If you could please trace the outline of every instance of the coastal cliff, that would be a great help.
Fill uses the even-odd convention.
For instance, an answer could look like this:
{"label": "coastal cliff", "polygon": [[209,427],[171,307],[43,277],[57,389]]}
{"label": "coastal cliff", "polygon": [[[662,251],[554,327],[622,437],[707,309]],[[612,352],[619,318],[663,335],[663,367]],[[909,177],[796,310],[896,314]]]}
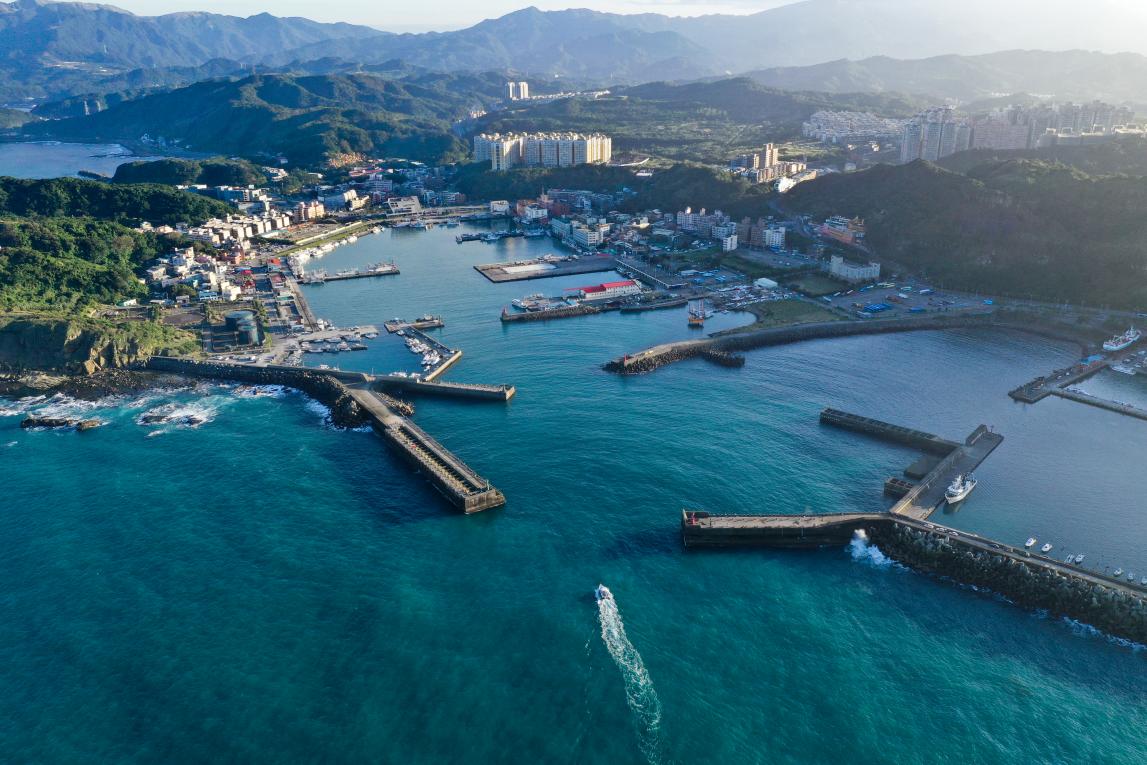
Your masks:
{"label": "coastal cliff", "polygon": [[0,371],[15,372],[36,371],[70,375],[90,375],[113,369],[120,369],[142,363],[151,355],[172,350],[187,350],[189,345],[194,348],[194,338],[187,333],[149,322],[136,322],[117,324],[86,319],[17,316],[0,318]]}

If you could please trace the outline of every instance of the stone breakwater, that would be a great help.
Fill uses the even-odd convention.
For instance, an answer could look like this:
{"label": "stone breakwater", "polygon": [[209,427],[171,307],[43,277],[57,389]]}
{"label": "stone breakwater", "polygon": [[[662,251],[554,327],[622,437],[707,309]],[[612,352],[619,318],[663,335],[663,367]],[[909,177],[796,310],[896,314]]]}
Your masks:
{"label": "stone breakwater", "polygon": [[889,557],[916,570],[949,578],[960,583],[990,590],[1006,597],[1021,607],[1044,610],[1056,616],[1064,616],[1090,625],[1109,634],[1147,645],[1147,593],[1143,588],[1102,581],[1083,572],[1075,573],[1065,567],[1051,566],[1038,560],[1025,560],[1018,555],[981,549],[954,539],[948,534],[913,527],[899,523],[879,523],[870,525],[868,532],[872,541]]}
{"label": "stone breakwater", "polygon": [[[716,354],[725,354],[770,346],[788,344],[815,339],[886,333],[944,329],[974,326],[990,326],[990,315],[979,314],[955,317],[926,317],[902,320],[842,321],[804,324],[717,336],[701,340],[691,340],[657,346],[633,355],[628,355],[603,364],[604,370],[621,374],[640,374],[650,372],[671,363],[708,354],[716,361]],[[744,358],[734,366],[742,366]]]}
{"label": "stone breakwater", "polygon": [[148,363],[148,367],[154,370],[194,376],[231,380],[256,385],[282,385],[300,390],[331,409],[331,422],[338,427],[358,427],[368,422],[367,414],[350,394],[345,384],[331,376],[303,368],[267,368],[162,357],[153,357]]}

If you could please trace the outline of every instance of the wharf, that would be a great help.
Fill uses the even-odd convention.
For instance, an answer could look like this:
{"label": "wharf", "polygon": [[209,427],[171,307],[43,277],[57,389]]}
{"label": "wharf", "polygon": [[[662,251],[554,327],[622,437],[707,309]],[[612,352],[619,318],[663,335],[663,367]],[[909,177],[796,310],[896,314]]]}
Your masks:
{"label": "wharf", "polygon": [[544,321],[554,319],[568,318],[596,314],[615,309],[607,306],[597,306],[584,304],[580,304],[547,310],[519,312],[512,312],[504,307],[500,318],[503,323]]}
{"label": "wharf", "polygon": [[1106,360],[1101,360],[1086,364],[1078,364],[1070,368],[1054,371],[1050,376],[1037,378],[1009,392],[1009,396],[1014,400],[1024,403],[1034,404],[1063,389],[1087,379],[1108,367],[1110,363]]}
{"label": "wharf", "polygon": [[294,276],[288,273],[284,273],[284,280],[293,298],[294,303],[304,325],[310,330],[317,330],[320,325],[317,319],[310,308],[308,303]]}
{"label": "wharf", "polygon": [[626,271],[632,273],[634,277],[656,290],[670,291],[687,287],[686,283],[678,276],[659,269],[652,268],[643,264],[639,264],[631,260],[619,259],[617,264]]}
{"label": "wharf", "polygon": [[616,269],[617,261],[612,257],[597,255],[591,255],[569,259],[554,259],[540,258],[518,261],[474,265],[475,269],[492,282],[499,283],[547,278],[589,273],[611,271]]}
{"label": "wharf", "polygon": [[666,300],[624,305],[620,308],[621,313],[634,313],[682,307],[688,304],[689,300],[686,297]]}
{"label": "wharf", "polygon": [[878,522],[885,522],[888,516],[882,513],[836,513],[793,515],[727,515],[685,510],[682,516],[682,534],[685,547],[729,547],[746,546],[792,548],[814,548],[847,544],[856,529]]}
{"label": "wharf", "polygon": [[330,274],[320,270],[309,275],[300,275],[299,283],[311,285],[324,284],[328,282],[396,275],[400,273],[399,267],[393,263],[385,263],[372,267],[338,272]]}
{"label": "wharf", "polygon": [[500,401],[508,401],[517,393],[514,385],[493,385],[417,379],[398,375],[384,375],[373,378],[380,387],[400,390],[410,393],[479,400]]}
{"label": "wharf", "polygon": [[384,323],[384,327],[388,333],[395,333],[402,330],[413,329],[421,330],[439,328],[446,326],[442,317],[428,317],[430,318],[421,319],[410,322],[398,319],[393,319]]}
{"label": "wharf", "polygon": [[1117,413],[1143,420],[1147,420],[1147,410],[1125,403],[1105,399],[1078,391],[1074,391],[1063,388],[1052,390],[1050,394],[1069,400],[1074,401]]}
{"label": "wharf", "polygon": [[407,336],[415,338],[438,353],[441,360],[423,373],[421,379],[430,383],[463,357],[462,351],[450,348],[436,339],[413,327],[409,327],[406,332]]}
{"label": "wharf", "polygon": [[820,422],[914,448],[943,457],[914,485],[899,479],[891,479],[885,483],[885,493],[903,494],[890,512],[922,520],[926,519],[945,502],[945,490],[958,475],[973,472],[1004,439],[1001,435],[993,432],[985,425],[978,426],[962,444],[944,439],[929,433],[826,407],[820,414]]}

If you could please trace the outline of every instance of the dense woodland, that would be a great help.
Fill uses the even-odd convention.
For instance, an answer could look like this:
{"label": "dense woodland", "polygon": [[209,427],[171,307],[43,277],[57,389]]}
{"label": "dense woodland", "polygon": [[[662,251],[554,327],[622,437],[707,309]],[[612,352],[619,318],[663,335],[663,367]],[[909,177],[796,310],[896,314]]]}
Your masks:
{"label": "dense woodland", "polygon": [[137,269],[170,249],[174,241],[168,237],[136,231],[128,225],[142,219],[157,223],[195,222],[227,210],[223,203],[161,186],[113,186],[104,183],[74,179],[32,180],[0,178],[0,311],[35,311],[74,315],[92,306],[147,296],[138,280]]}
{"label": "dense woodland", "polygon": [[946,287],[1049,300],[1136,309],[1147,308],[1147,255],[1142,244],[1147,238],[1147,177],[1091,175],[1062,164],[1022,159],[990,160],[958,173],[921,161],[903,166],[879,166],[861,173],[826,176],[798,186],[783,199],[787,208],[819,218],[834,214],[863,217],[868,223],[868,242],[877,257],[923,274]]}

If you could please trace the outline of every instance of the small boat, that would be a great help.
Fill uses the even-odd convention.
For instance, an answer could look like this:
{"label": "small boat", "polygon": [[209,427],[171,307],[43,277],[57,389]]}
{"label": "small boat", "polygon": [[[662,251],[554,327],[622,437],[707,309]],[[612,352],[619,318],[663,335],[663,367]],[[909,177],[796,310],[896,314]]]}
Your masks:
{"label": "small boat", "polygon": [[1074,561],[1077,564],[1081,564],[1086,556],[1083,554],[1077,554]]}
{"label": "small boat", "polygon": [[1045,543],[1041,548],[1041,552],[1046,553],[1053,549],[1053,545],[1049,543]]}
{"label": "small boat", "polygon": [[976,488],[977,482],[973,475],[969,474],[959,474],[945,492],[945,498],[949,505],[953,505],[962,501]]}
{"label": "small boat", "polygon": [[1031,548],[1037,541],[1035,537],[1030,537],[1025,543],[1024,548]]}
{"label": "small boat", "polygon": [[1135,575],[1132,573],[1128,573],[1127,579],[1130,583],[1135,581]]}
{"label": "small boat", "polygon": [[1122,567],[1118,568],[1113,572],[1113,576],[1116,578],[1120,577],[1124,574]]}
{"label": "small boat", "polygon": [[595,590],[595,596],[598,601],[613,600],[612,592],[603,584],[599,584]]}
{"label": "small boat", "polygon": [[1147,575],[1140,580],[1140,584],[1144,586],[1147,586]]}

